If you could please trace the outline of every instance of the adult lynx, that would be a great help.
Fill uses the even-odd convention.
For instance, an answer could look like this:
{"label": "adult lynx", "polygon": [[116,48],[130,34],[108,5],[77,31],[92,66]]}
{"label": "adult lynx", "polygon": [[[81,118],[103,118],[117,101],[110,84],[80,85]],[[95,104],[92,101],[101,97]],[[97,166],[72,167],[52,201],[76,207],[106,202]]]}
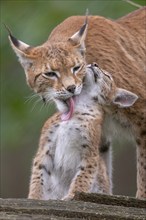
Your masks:
{"label": "adult lynx", "polygon": [[[106,117],[110,118],[114,123],[115,119],[123,128],[128,127],[134,137],[137,148],[137,198],[146,198],[146,114],[146,107],[145,103],[146,97],[145,89],[146,87],[145,64],[145,37],[146,33],[144,24],[146,12],[146,6],[124,17],[114,21],[98,16],[89,16],[89,26],[86,41],[85,38],[87,29],[86,24],[77,32],[86,18],[83,16],[76,16],[68,18],[53,30],[47,42],[40,46],[34,48],[19,41],[12,36],[9,37],[14,50],[19,57],[22,64],[25,70],[28,84],[46,100],[47,100],[51,97],[55,98],[59,109],[63,112],[67,110],[67,105],[71,109],[65,117],[69,118],[72,114],[72,100],[66,101],[70,96],[71,93],[75,95],[80,94],[82,87],[82,83],[85,73],[85,61],[84,56],[86,44],[86,59],[87,63],[97,62],[105,70],[112,73],[117,86],[131,91],[138,95],[139,99],[131,108],[119,110],[111,109],[104,109],[107,112]],[[64,104],[60,99],[64,98]],[[114,119],[109,115],[114,115]],[[53,92],[55,88],[57,92]]]}

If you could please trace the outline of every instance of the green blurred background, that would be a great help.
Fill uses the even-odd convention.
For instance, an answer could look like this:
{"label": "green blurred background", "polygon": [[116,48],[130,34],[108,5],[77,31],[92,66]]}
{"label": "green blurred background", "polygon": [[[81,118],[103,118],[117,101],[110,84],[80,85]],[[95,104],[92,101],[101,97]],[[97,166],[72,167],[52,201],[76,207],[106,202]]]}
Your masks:
{"label": "green blurred background", "polygon": [[[54,111],[54,107],[50,105],[46,107],[36,98],[32,98],[32,91],[27,87],[23,70],[18,62],[16,57],[9,44],[7,36],[8,35],[2,23],[6,23],[11,29],[16,37],[26,43],[34,46],[42,43],[47,39],[49,34],[54,27],[66,18],[73,15],[84,15],[87,8],[89,9],[89,13],[93,15],[100,15],[108,18],[115,19],[137,9],[137,8],[121,0],[80,0],[68,1],[56,0],[52,1],[48,0],[0,0],[1,16],[1,48],[0,52],[1,82],[1,155],[0,192],[1,190],[0,197],[27,197],[32,159],[37,149],[40,132],[44,122]],[[114,194],[121,194],[134,196],[136,191],[135,154],[135,149],[130,140],[125,140],[124,137],[119,140],[117,138],[114,142],[113,154],[114,160],[114,166],[113,170],[114,178]],[[142,5],[146,5],[144,0],[134,0],[134,2]]]}

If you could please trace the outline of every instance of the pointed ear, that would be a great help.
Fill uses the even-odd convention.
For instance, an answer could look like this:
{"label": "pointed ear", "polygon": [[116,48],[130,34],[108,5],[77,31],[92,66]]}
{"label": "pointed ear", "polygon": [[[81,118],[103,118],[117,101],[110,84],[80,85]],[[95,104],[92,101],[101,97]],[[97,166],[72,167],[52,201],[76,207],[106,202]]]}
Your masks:
{"label": "pointed ear", "polygon": [[116,94],[114,98],[113,103],[117,105],[122,108],[129,107],[133,105],[136,101],[138,98],[139,97],[135,94],[131,92],[124,89],[118,88],[116,92]]}
{"label": "pointed ear", "polygon": [[19,40],[16,39],[12,34],[9,28],[5,25],[6,28],[9,34],[8,38],[9,38],[10,43],[12,47],[12,48],[18,57],[20,62],[25,69],[29,68],[30,66],[30,64],[31,66],[33,62],[33,58],[34,57],[30,56],[30,49],[33,48]]}
{"label": "pointed ear", "polygon": [[87,16],[86,19],[85,23],[81,28],[81,29],[68,39],[72,45],[80,49],[82,51],[80,52],[85,52],[86,48],[85,47],[85,40],[87,32],[88,25],[87,22]]}

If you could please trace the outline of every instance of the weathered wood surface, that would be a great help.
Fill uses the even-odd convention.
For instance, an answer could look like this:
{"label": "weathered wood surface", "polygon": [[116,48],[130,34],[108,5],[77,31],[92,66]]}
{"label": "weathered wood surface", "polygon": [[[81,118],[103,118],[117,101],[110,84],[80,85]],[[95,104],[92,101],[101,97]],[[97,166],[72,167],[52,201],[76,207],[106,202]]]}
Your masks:
{"label": "weathered wood surface", "polygon": [[121,206],[130,207],[142,208],[146,208],[146,200],[139,200],[133,197],[123,196],[113,196],[115,195],[110,196],[102,194],[97,194],[91,193],[93,194],[81,193],[76,193],[75,197],[74,199],[76,200],[88,202],[96,203],[100,204]]}
{"label": "weathered wood surface", "polygon": [[47,201],[41,201],[22,199],[0,199],[0,220],[72,220],[78,220],[82,219],[87,220],[126,220],[146,220],[146,201],[142,200],[138,200],[133,198],[117,196],[110,196],[95,194],[90,194],[78,193],[73,201],[57,201],[53,200]]}

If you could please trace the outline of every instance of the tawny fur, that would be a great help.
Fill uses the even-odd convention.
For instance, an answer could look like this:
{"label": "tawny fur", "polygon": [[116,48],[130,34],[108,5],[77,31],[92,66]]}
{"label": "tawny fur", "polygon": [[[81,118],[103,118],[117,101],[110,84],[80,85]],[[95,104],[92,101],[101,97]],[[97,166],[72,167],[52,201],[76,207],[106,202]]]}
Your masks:
{"label": "tawny fur", "polygon": [[[129,129],[132,129],[136,143],[137,147],[137,198],[146,198],[146,47],[145,43],[146,29],[146,6],[140,9],[135,11],[130,14],[119,19],[115,21],[110,20],[103,17],[97,16],[93,16],[89,17],[89,26],[86,41],[86,59],[88,63],[96,62],[104,69],[111,73],[114,79],[117,86],[124,88],[131,91],[135,93],[139,96],[139,100],[135,104],[134,106],[128,109],[125,109],[122,113],[130,125]],[[80,16],[75,16],[67,19],[62,23],[54,29],[49,38],[49,40],[60,41],[62,36],[63,38],[69,36],[77,30],[81,25],[84,21],[85,18]]]}
{"label": "tawny fur", "polygon": [[[121,124],[121,127],[127,127],[133,135],[137,146],[137,198],[146,198],[146,115],[146,106],[145,102],[146,98],[145,87],[146,89],[145,62],[146,51],[145,48],[145,37],[146,33],[145,26],[145,22],[146,8],[144,7],[124,17],[114,21],[98,16],[89,16],[89,24],[87,36],[85,43],[86,47],[86,59],[87,63],[97,62],[102,68],[111,73],[117,86],[133,92],[138,95],[139,98],[132,108],[124,109],[115,109],[113,106],[104,108],[106,112],[105,119]],[[85,74],[83,70],[85,66],[84,49],[84,39],[80,39],[80,42],[75,42],[75,45],[68,40],[76,31],[78,31],[84,22],[85,18],[84,16],[75,16],[67,19],[55,28],[52,32],[47,42],[40,46],[35,48],[32,48],[27,45],[18,43],[15,39],[11,39],[11,43],[14,50],[19,57],[22,64],[25,70],[28,84],[45,99],[51,99],[48,95],[48,89],[46,92],[46,88],[51,87],[50,91],[51,97],[55,97],[52,87],[58,91],[57,95],[59,94],[62,87],[65,89],[72,85],[76,85],[76,96],[80,93],[83,79]],[[55,80],[46,80],[41,76],[47,71],[51,71],[53,70],[59,72],[59,79]],[[82,66],[77,75],[71,75],[71,68],[75,67],[78,65]],[[58,106],[62,110],[59,102]]]}

